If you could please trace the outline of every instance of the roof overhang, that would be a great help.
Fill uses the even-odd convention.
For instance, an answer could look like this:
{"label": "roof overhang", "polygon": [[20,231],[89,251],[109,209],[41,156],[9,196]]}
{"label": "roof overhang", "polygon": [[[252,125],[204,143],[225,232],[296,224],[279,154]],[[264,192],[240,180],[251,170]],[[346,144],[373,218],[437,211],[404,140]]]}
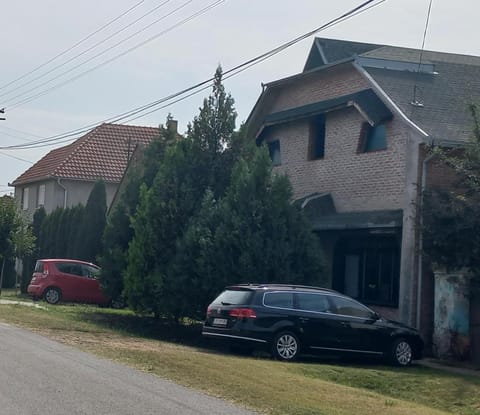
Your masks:
{"label": "roof overhang", "polygon": [[312,226],[312,230],[317,231],[352,230],[359,229],[390,229],[401,228],[403,223],[403,210],[383,210],[381,211],[349,212],[336,213],[317,217],[311,221]]}
{"label": "roof overhang", "polygon": [[393,115],[391,111],[375,93],[372,89],[366,89],[361,91],[346,95],[290,109],[270,114],[265,117],[261,127],[256,137],[258,143],[262,141],[261,135],[264,129],[270,126],[308,118],[318,115],[350,107],[354,107],[370,125],[374,126],[391,119]]}
{"label": "roof overhang", "polygon": [[337,212],[331,193],[315,193],[296,200],[295,202],[304,212],[311,225],[313,231],[331,231],[368,229],[366,230],[392,231],[402,227],[403,221],[403,212],[401,209],[395,210],[361,211],[349,212]]}

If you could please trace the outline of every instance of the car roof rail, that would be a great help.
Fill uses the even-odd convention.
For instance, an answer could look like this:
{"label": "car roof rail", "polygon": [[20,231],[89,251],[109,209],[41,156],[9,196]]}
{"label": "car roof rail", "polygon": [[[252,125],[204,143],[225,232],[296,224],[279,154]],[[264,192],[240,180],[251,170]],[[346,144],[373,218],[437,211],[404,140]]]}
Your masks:
{"label": "car roof rail", "polygon": [[337,293],[337,291],[329,288],[314,286],[294,284],[276,283],[243,283],[241,284],[236,284],[228,286],[227,288],[237,287],[246,288],[272,288],[276,287],[280,288],[301,289],[307,289]]}

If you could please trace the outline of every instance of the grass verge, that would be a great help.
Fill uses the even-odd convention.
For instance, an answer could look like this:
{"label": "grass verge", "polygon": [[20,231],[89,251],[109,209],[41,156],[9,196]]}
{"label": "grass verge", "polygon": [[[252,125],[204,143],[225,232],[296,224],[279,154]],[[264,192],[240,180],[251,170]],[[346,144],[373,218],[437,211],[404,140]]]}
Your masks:
{"label": "grass verge", "polygon": [[164,321],[138,317],[127,311],[111,310],[79,305],[47,306],[45,310],[17,305],[0,305],[0,320],[27,328],[82,350],[123,363],[267,414],[291,414],[295,415],[326,414],[330,415],[417,414],[460,414],[469,415],[480,414],[480,377],[460,375],[418,366],[400,369],[374,364],[348,364],[317,359],[307,358],[293,364],[277,362],[267,358],[243,357],[230,354],[224,350],[207,345],[201,337],[199,324],[172,326]]}

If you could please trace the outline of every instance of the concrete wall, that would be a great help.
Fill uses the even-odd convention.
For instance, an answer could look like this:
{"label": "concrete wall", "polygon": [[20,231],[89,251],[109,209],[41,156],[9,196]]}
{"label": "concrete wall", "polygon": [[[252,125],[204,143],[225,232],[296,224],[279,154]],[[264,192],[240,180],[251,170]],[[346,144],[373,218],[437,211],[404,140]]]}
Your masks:
{"label": "concrete wall", "polygon": [[471,346],[470,337],[470,279],[465,272],[459,271],[455,272],[435,271],[435,308],[434,331],[433,341],[435,355],[442,358],[454,358],[462,360],[470,358],[470,350]]}
{"label": "concrete wall", "polygon": [[[61,184],[66,188],[66,207],[72,207],[81,204],[86,205],[90,193],[95,183],[93,182],[89,182],[70,180],[61,180]],[[118,188],[118,184],[106,183],[106,194],[107,208],[112,201],[117,188]],[[57,183],[56,196],[57,194],[57,201],[63,205],[64,191]]]}
{"label": "concrete wall", "polygon": [[[47,213],[50,213],[58,207],[72,207],[78,204],[86,205],[89,196],[95,182],[89,182],[70,180],[60,180],[60,185],[56,179],[46,181],[41,181],[22,186],[16,186],[14,195],[17,204],[24,213],[31,217],[40,206],[38,203],[38,195],[40,186],[45,184],[45,202],[44,207]],[[116,191],[118,184],[110,183],[106,183],[106,190],[107,208],[112,201]],[[24,188],[28,188],[29,197],[28,204],[28,209],[24,210],[22,204],[22,196]]]}

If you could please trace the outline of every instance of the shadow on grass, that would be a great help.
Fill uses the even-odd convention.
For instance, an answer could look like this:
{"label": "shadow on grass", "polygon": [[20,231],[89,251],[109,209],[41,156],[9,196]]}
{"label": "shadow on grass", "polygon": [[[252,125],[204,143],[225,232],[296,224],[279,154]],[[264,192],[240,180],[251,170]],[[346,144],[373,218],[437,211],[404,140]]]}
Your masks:
{"label": "shadow on grass", "polygon": [[[128,312],[121,312],[98,309],[94,312],[81,312],[77,315],[79,320],[92,323],[102,328],[114,330],[130,336],[139,337],[152,340],[156,340],[198,348],[214,353],[241,355],[247,355],[246,351],[226,344],[205,339],[201,334],[202,328],[202,322],[196,321],[178,324],[167,319],[158,319],[148,316],[141,316]],[[415,361],[411,367],[399,368],[391,366],[381,359],[368,359],[364,357],[342,357],[327,355],[302,355],[298,360],[299,364],[328,365],[336,365],[339,369],[348,368],[353,370],[372,369],[376,371],[395,372],[400,375],[431,376],[450,378],[465,378],[465,376],[457,375],[446,370],[426,367]],[[254,356],[258,358],[271,358],[267,350],[260,349],[254,352]],[[470,380],[475,384],[480,384],[480,376]]]}
{"label": "shadow on grass", "polygon": [[199,346],[204,343],[201,334],[202,322],[192,322],[188,324],[182,323],[176,323],[167,319],[155,318],[148,316],[141,316],[128,313],[114,313],[107,311],[101,311],[99,310],[94,313],[88,312],[82,312],[78,314],[79,319],[92,323],[100,327],[117,331],[128,335],[150,339],[178,343],[191,346]]}

